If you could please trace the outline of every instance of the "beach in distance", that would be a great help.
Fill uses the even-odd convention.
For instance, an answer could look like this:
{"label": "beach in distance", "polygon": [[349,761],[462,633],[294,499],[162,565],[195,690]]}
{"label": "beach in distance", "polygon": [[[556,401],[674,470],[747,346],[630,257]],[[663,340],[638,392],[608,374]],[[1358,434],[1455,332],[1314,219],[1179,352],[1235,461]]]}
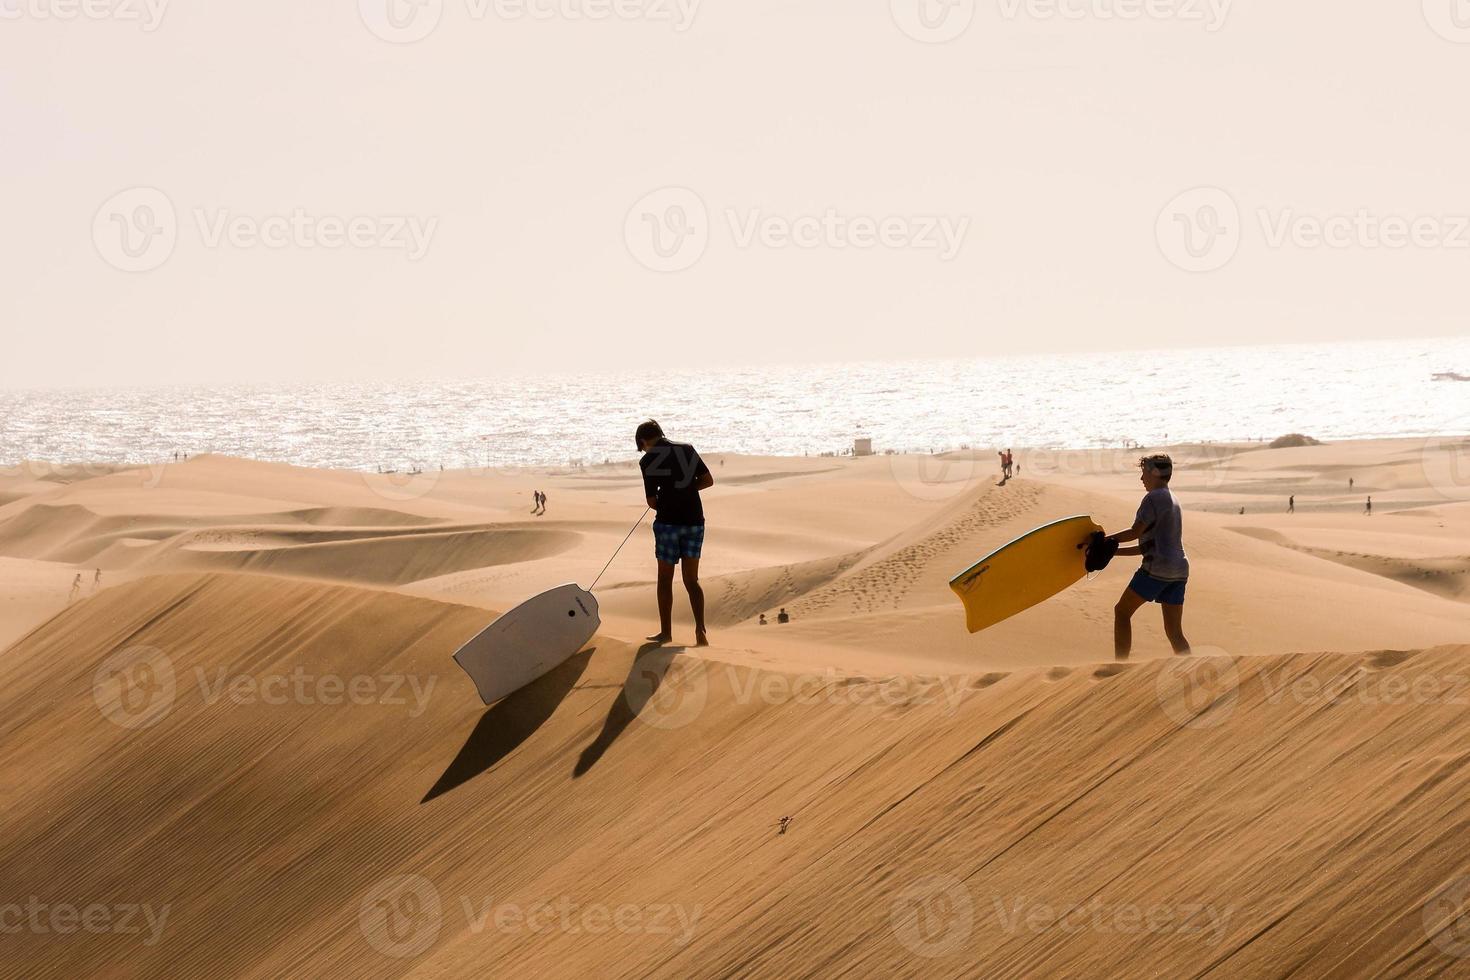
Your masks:
{"label": "beach in distance", "polygon": [[[207,454],[154,465],[17,463],[0,475],[0,746],[4,754],[0,897],[10,929],[0,976],[469,976],[493,961],[498,975],[817,976],[839,961],[869,974],[1039,976],[1277,975],[1289,948],[1302,975],[1466,973],[1464,832],[1470,695],[1470,439],[1442,436],[1269,447],[1269,442],[1013,451],[1018,470],[1003,480],[995,450],[784,458],[709,451],[707,558],[702,568],[711,646],[695,649],[687,603],[676,601],[672,645],[653,646],[653,534],[643,522],[600,580],[598,635],[556,670],[487,709],[450,655],[498,614],[555,585],[593,581],[645,507],[636,457],[612,464],[386,473],[310,468]],[[1132,658],[1113,658],[1112,608],[1132,566],[1122,559],[1043,604],[972,636],[948,580],[983,554],[1061,516],[1090,515],[1109,531],[1128,527],[1139,504],[1138,456],[1170,452],[1190,556],[1189,657],[1172,656],[1155,615],[1137,617]]]}

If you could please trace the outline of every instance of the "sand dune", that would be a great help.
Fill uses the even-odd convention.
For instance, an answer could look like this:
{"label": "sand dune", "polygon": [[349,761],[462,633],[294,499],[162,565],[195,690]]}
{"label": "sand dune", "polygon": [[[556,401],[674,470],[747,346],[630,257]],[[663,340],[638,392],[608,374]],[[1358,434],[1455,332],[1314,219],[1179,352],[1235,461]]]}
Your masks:
{"label": "sand dune", "polygon": [[158,576],[90,598],[10,650],[0,669],[6,695],[2,891],[51,905],[143,906],[136,933],[90,936],[76,943],[24,932],[7,942],[7,976],[105,975],[124,961],[130,975],[439,975],[591,973],[602,976],[826,975],[839,966],[887,975],[1107,975],[1411,973],[1456,969],[1453,908],[1435,897],[1465,874],[1463,799],[1470,786],[1462,735],[1470,650],[1199,660],[1190,674],[1177,662],[944,677],[770,674],[673,651],[645,652],[608,638],[532,687],[485,711],[446,654],[484,621],[482,612],[383,592],[251,576]]}
{"label": "sand dune", "polygon": [[[0,624],[1,772],[0,925],[36,907],[44,922],[3,936],[0,976],[377,976],[581,975],[1244,976],[1470,973],[1463,917],[1470,881],[1463,845],[1470,637],[1463,582],[1470,557],[1470,489],[1446,478],[1436,453],[1409,441],[1290,450],[1184,446],[1178,480],[1194,572],[1186,618],[1196,656],[1169,658],[1153,611],[1140,615],[1134,661],[1110,661],[1110,609],[1132,567],[1127,561],[978,636],[967,635],[948,577],[1028,528],[1075,512],[1126,527],[1139,496],[1127,453],[1023,456],[1022,477],[999,486],[985,454],[833,460],[724,459],[706,503],[712,521],[704,569],[715,647],[640,649],[653,609],[646,523],[603,577],[601,635],[557,671],[487,710],[449,655],[502,609],[560,581],[591,583],[644,508],[632,469],[429,473],[417,484],[209,457],[176,467],[0,477]],[[132,926],[60,933],[43,917],[91,907]],[[1350,471],[1373,483],[1380,516],[1356,515],[1340,483]],[[550,492],[548,516],[529,515],[530,487]],[[1298,487],[1298,514],[1284,515],[1285,486]],[[792,624],[754,625],[784,605]],[[691,635],[680,595],[675,631]]]}

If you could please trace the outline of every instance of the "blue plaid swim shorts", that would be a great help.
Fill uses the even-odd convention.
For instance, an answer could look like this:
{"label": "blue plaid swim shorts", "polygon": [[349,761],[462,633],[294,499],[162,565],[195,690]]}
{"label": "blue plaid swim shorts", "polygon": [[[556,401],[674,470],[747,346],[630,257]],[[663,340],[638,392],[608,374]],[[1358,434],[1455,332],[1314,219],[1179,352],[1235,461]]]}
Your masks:
{"label": "blue plaid swim shorts", "polygon": [[655,539],[655,554],[658,561],[668,564],[677,564],[682,559],[700,559],[705,532],[705,525],[678,525],[655,522],[653,528]]}

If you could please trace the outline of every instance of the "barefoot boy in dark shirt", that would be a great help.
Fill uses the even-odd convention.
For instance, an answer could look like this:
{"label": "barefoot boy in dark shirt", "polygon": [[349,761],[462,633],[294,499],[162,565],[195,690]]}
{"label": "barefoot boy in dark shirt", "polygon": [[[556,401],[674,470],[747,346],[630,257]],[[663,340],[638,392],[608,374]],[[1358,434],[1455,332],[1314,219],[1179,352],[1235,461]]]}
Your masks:
{"label": "barefoot boy in dark shirt", "polygon": [[657,421],[647,420],[636,431],[637,446],[644,454],[640,460],[647,503],[655,512],[654,530],[658,577],[656,586],[661,630],[647,639],[656,643],[668,643],[672,638],[673,577],[676,565],[683,564],[683,583],[688,593],[695,622],[697,646],[709,646],[705,620],[704,595],[697,576],[706,526],[699,491],[712,487],[715,481],[706,465],[692,445],[668,441]]}

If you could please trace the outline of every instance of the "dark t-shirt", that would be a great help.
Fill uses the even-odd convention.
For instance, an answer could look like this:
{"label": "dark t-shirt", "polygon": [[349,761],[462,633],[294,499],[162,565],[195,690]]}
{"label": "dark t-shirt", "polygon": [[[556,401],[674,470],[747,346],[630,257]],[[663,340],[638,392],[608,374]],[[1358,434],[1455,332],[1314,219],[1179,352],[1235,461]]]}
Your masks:
{"label": "dark t-shirt", "polygon": [[662,523],[678,525],[703,525],[705,520],[697,484],[698,477],[710,471],[692,445],[671,442],[665,439],[660,441],[640,459],[646,496],[656,500],[656,520]]}

